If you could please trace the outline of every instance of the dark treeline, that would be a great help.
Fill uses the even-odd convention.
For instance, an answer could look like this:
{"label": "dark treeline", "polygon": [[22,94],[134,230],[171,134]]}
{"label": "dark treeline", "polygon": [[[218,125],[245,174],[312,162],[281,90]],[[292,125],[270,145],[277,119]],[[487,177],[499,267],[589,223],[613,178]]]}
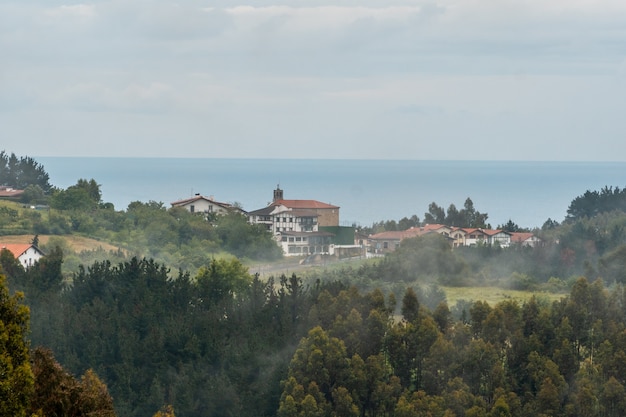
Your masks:
{"label": "dark treeline", "polygon": [[37,188],[41,194],[51,192],[52,188],[49,182],[49,176],[43,166],[30,157],[18,157],[12,153],[9,155],[4,151],[0,151],[0,185],[4,185],[23,190],[29,187],[31,192]]}
{"label": "dark treeline", "polygon": [[[53,274],[59,267],[52,262],[22,273],[17,267],[8,278],[14,288],[23,289],[32,312],[31,344],[51,348],[59,362],[76,376],[92,369],[107,386],[119,416],[146,416],[170,403],[181,416],[423,416],[518,416],[539,415],[564,416],[619,416],[626,412],[625,388],[626,380],[626,289],[615,283],[609,291],[600,280],[577,279],[568,295],[553,303],[534,298],[522,304],[509,300],[493,305],[473,300],[456,319],[445,300],[429,309],[411,287],[398,298],[378,290],[365,292],[335,281],[305,283],[294,275],[264,282],[249,274],[238,261],[216,260],[193,277],[182,272],[172,277],[164,266],[148,260],[134,259],[116,266],[104,261],[78,271],[72,287],[59,291],[58,278],[47,278],[47,289],[39,289],[32,274]],[[10,259],[3,258],[3,271],[11,270]]]}
{"label": "dark treeline", "polygon": [[582,195],[575,198],[571,203],[567,211],[567,220],[576,220],[584,218],[591,218],[599,214],[614,211],[626,212],[626,189],[621,189],[618,187],[612,187],[606,186],[599,191],[595,191],[588,190]]}

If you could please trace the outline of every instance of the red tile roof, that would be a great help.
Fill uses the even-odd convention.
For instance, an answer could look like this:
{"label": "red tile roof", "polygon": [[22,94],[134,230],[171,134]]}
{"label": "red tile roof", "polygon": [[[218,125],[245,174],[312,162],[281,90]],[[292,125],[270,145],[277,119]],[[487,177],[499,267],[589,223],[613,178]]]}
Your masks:
{"label": "red tile roof", "polygon": [[33,246],[32,244],[1,244],[0,242],[0,250],[6,249],[10,251],[16,259],[27,251],[27,250]]}
{"label": "red tile roof", "polygon": [[0,197],[16,197],[22,195],[24,192],[24,190],[13,189],[12,187],[4,186],[0,186]]}
{"label": "red tile roof", "polygon": [[333,205],[313,200],[288,200],[283,199],[274,201],[271,206],[283,205],[289,208],[298,209],[337,209],[340,207]]}
{"label": "red tile roof", "polygon": [[439,224],[427,224],[421,227],[424,231],[433,231],[438,230],[442,228],[445,228],[452,229],[452,228],[445,225]]}
{"label": "red tile roof", "polygon": [[370,239],[377,240],[402,240],[408,238],[419,236],[423,234],[428,233],[430,231],[425,231],[418,227],[413,227],[403,231],[386,231],[375,234],[369,236]]}
{"label": "red tile roof", "polygon": [[497,234],[502,233],[510,234],[510,233],[499,229],[495,230],[489,229],[481,229],[483,232],[484,233],[489,236],[493,236]]}
{"label": "red tile roof", "polygon": [[511,241],[513,242],[520,243],[525,241],[534,237],[533,233],[527,232],[514,232],[512,233],[511,234]]}

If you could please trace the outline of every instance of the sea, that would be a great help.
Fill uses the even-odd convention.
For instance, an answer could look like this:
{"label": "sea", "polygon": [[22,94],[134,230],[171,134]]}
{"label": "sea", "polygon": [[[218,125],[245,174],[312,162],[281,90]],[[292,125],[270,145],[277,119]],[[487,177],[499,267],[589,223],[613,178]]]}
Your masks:
{"label": "sea", "polygon": [[572,200],[588,190],[599,190],[605,186],[626,187],[626,162],[563,162],[493,161],[367,160],[311,159],[249,159],[58,157],[34,157],[48,172],[52,186],[67,188],[81,179],[94,179],[101,187],[103,201],[113,203],[116,210],[125,210],[132,201],[159,201],[169,208],[172,202],[199,194],[221,202],[237,203],[245,210],[250,211],[265,207],[271,202],[274,189],[278,186],[283,190],[285,199],[311,199],[340,206],[340,225],[371,226],[374,222],[399,219],[416,214],[422,221],[431,201],[446,209],[453,203],[459,210],[470,197],[476,210],[488,214],[488,222],[494,228],[511,220],[520,226],[530,228],[541,227],[547,219],[563,221]]}

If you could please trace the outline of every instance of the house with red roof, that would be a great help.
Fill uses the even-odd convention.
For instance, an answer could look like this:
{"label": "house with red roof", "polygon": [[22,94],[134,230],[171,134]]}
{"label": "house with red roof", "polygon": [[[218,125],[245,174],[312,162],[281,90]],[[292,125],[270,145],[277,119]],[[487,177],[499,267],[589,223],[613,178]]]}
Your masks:
{"label": "house with red roof", "polygon": [[16,199],[20,197],[24,192],[24,190],[21,190],[15,189],[9,186],[0,186],[0,198],[11,199]]}
{"label": "house with red roof", "polygon": [[511,232],[511,244],[514,245],[524,246],[535,247],[541,244],[541,239],[536,236],[532,233],[528,232]]}
{"label": "house with red roof", "polygon": [[398,248],[402,240],[409,238],[413,238],[428,233],[432,233],[432,231],[425,232],[423,228],[419,227],[413,227],[402,231],[386,231],[370,235],[368,238],[369,250],[375,253],[388,253]]}
{"label": "house with red roof", "polygon": [[489,237],[484,233],[483,229],[477,228],[464,228],[462,229],[465,233],[465,237],[464,246],[475,246],[481,244],[487,243]]}
{"label": "house with red roof", "polygon": [[32,244],[6,244],[0,243],[0,250],[7,250],[21,263],[24,268],[28,268],[44,256],[44,253],[36,246]]}

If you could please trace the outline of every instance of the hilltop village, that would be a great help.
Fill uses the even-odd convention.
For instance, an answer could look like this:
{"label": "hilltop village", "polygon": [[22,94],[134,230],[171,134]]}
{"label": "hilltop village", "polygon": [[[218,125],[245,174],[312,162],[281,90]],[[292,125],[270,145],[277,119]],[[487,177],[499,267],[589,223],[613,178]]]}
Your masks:
{"label": "hilltop village", "polygon": [[212,196],[208,197],[198,194],[191,198],[172,202],[172,207],[182,207],[193,213],[203,213],[207,215],[224,215],[234,211],[246,216],[250,223],[263,225],[280,246],[285,256],[335,255],[340,257],[380,255],[395,250],[402,240],[433,233],[444,236],[452,247],[484,245],[496,245],[504,248],[514,245],[535,247],[541,240],[531,232],[512,232],[480,228],[464,228],[440,224],[429,224],[400,231],[388,231],[372,234],[362,234],[352,226],[340,226],[340,207],[315,200],[285,199],[283,190],[278,185],[273,194],[273,200],[268,206],[248,212],[234,205],[217,201]]}

